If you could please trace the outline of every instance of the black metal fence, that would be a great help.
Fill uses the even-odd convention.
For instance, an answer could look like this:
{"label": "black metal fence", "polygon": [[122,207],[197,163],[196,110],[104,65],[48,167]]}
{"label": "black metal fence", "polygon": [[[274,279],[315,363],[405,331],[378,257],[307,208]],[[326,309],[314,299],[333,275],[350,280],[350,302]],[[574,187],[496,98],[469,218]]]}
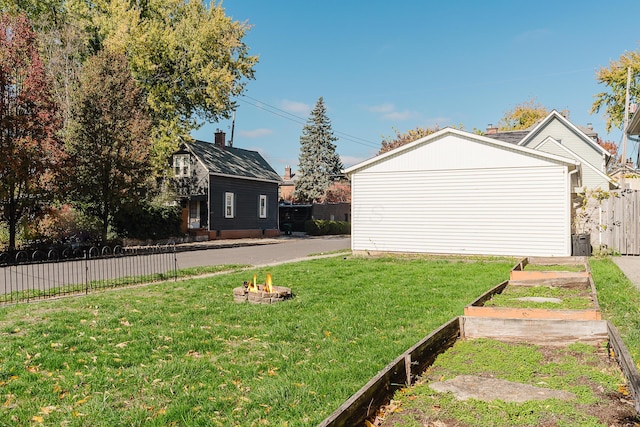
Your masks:
{"label": "black metal fence", "polygon": [[65,248],[59,249],[6,252],[0,253],[0,305],[5,305],[72,294],[85,293],[102,289],[131,285],[177,277],[177,262],[175,244],[159,246],[131,247],[111,247]]}

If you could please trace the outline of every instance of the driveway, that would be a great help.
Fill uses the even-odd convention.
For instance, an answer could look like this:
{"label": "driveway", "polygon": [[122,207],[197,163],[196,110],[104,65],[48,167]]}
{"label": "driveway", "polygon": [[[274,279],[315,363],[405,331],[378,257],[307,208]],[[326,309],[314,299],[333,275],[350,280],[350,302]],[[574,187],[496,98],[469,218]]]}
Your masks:
{"label": "driveway", "polygon": [[183,268],[227,264],[249,264],[255,266],[271,265],[286,262],[298,261],[307,258],[311,255],[317,255],[351,248],[350,236],[323,236],[319,237],[297,236],[287,236],[274,239],[259,239],[255,242],[239,240],[238,246],[247,242],[247,246],[230,247],[222,241],[217,247],[215,241],[207,242],[209,249],[203,249],[195,251],[177,252],[178,269]]}
{"label": "driveway", "polygon": [[634,283],[639,290],[640,288],[640,257],[636,256],[615,256],[617,257],[612,257],[612,259],[616,265],[620,268],[630,281]]}

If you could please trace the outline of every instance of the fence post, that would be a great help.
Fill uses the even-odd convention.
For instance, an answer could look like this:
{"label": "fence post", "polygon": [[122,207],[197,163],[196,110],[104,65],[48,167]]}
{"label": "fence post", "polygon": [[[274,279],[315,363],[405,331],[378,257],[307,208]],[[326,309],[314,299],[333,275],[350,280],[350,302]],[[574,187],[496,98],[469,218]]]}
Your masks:
{"label": "fence post", "polygon": [[85,294],[88,294],[89,282],[89,253],[85,248],[84,252],[85,266]]}
{"label": "fence post", "polygon": [[176,245],[174,242],[173,246],[174,262],[174,281],[177,281],[177,256]]}

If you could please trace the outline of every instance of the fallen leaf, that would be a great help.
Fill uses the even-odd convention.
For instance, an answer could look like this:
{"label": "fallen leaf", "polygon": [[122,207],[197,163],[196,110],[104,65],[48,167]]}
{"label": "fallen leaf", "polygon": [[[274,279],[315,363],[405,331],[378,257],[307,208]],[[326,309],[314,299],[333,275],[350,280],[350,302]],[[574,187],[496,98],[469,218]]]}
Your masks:
{"label": "fallen leaf", "polygon": [[33,416],[32,419],[32,421],[39,423],[43,423],[44,420],[43,417],[39,416]]}
{"label": "fallen leaf", "polygon": [[84,397],[86,398],[81,399],[74,403],[74,406],[78,406],[83,404],[87,402],[89,399],[89,397]]}
{"label": "fallen leaf", "polygon": [[40,409],[40,413],[47,415],[56,410],[56,407],[54,406],[46,406],[48,407],[43,407]]}
{"label": "fallen leaf", "polygon": [[123,348],[127,346],[128,342],[122,342],[120,343],[115,345],[115,347],[119,348]]}

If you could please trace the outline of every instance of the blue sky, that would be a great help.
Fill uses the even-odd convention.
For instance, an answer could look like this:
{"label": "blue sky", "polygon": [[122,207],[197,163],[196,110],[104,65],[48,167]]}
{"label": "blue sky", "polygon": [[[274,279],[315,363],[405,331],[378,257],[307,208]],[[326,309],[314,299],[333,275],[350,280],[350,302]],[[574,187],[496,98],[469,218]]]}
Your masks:
{"label": "blue sky", "polygon": [[[268,0],[225,0],[222,5],[229,17],[253,26],[244,40],[250,49],[250,54],[259,56],[254,80],[248,82],[244,96],[238,98],[233,146],[260,152],[281,176],[287,164],[297,171],[301,131],[319,97],[323,97],[337,142],[337,151],[346,167],[375,156],[383,138],[418,127],[463,125],[465,130],[485,129],[489,123],[496,124],[507,110],[533,98],[548,109],[569,110],[572,123],[584,126],[591,122],[602,139],[620,143],[621,131],[606,132],[602,114],[589,114],[595,94],[606,89],[595,78],[596,70],[619,58],[624,52],[638,50],[640,38],[640,2],[636,0],[589,1],[442,1]],[[210,142],[217,128],[231,135],[231,120],[206,125],[191,134],[196,138]],[[637,147],[627,146],[627,154],[635,159]]]}

